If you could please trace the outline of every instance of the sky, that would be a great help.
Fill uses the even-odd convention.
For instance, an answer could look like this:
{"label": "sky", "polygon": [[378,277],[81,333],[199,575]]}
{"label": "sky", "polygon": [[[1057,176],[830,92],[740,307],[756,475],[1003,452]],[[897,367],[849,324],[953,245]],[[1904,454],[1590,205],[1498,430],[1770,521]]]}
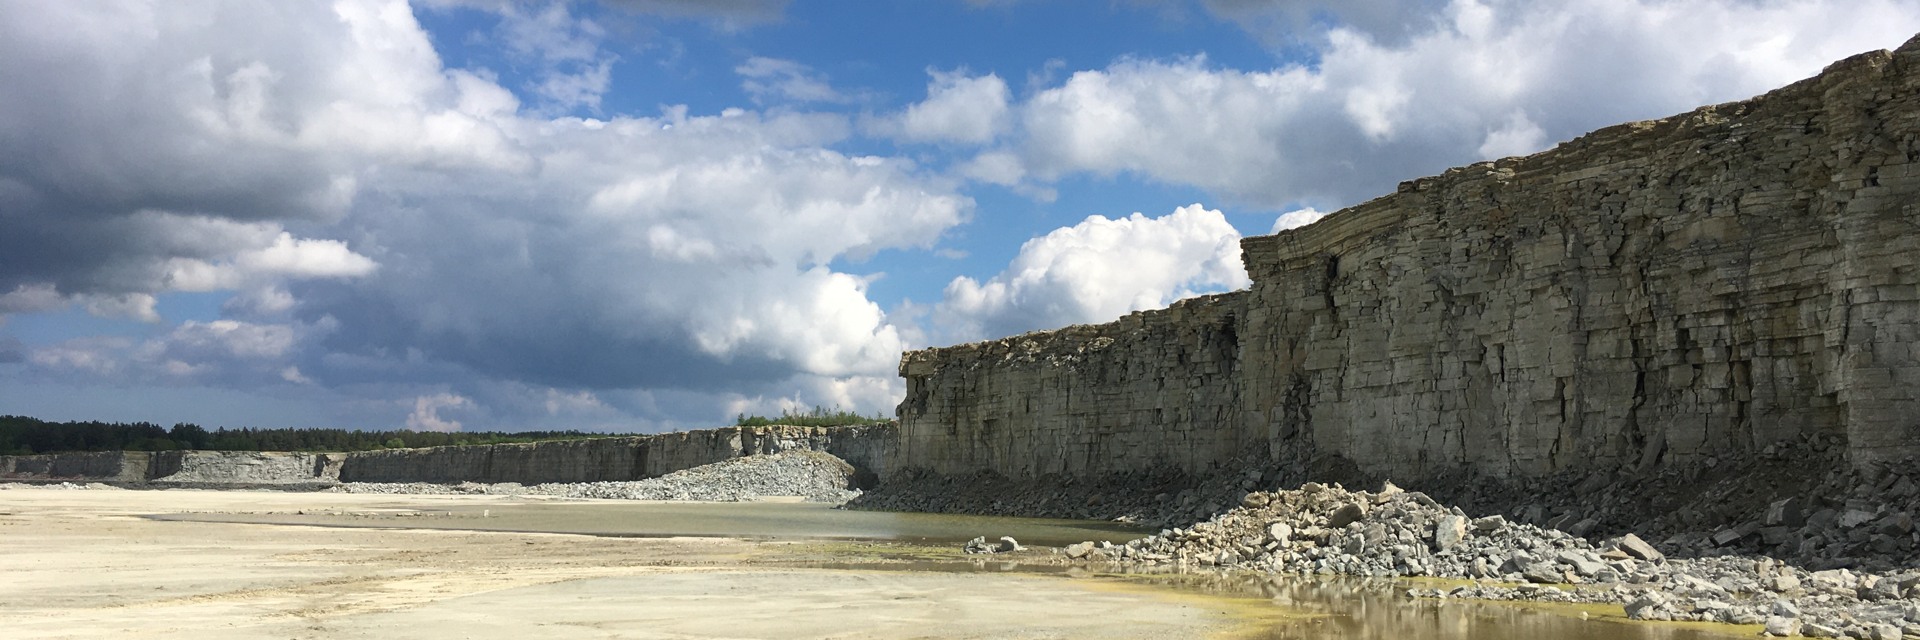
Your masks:
{"label": "sky", "polygon": [[0,415],[235,427],[656,432],[730,424],[735,416],[823,406],[890,416],[905,387],[896,372],[901,352],[1115,318],[1194,295],[1247,287],[1237,240],[1292,228],[1457,164],[1540,151],[1595,128],[1758,95],[1859,52],[1896,47],[1920,30],[1920,0],[932,0],[905,2],[718,0],[489,1],[0,0]]}

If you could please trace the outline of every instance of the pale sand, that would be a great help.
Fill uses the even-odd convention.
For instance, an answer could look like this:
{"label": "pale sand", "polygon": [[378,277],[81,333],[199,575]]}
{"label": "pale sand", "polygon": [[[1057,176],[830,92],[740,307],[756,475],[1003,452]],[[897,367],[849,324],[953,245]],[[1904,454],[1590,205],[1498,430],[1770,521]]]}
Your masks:
{"label": "pale sand", "polygon": [[1234,625],[1226,609],[1170,594],[1091,581],[1029,575],[898,571],[844,571],[766,567],[764,561],[785,555],[818,557],[819,547],[735,540],[609,538],[569,535],[340,528],[147,520],[140,514],[272,512],[467,507],[515,501],[498,496],[400,496],[259,492],[50,490],[12,485],[0,491],[0,638],[373,638],[420,637],[529,639],[538,638],[1191,638],[1224,633]]}

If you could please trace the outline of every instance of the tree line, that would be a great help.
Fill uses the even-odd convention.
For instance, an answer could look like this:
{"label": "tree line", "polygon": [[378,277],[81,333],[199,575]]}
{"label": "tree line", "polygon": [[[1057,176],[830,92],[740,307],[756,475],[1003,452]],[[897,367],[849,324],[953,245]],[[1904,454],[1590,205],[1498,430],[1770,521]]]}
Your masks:
{"label": "tree line", "polygon": [[133,451],[204,450],[225,451],[360,451],[395,448],[511,443],[624,435],[573,431],[477,432],[423,432],[408,430],[371,431],[328,428],[272,429],[245,428],[208,430],[192,423],[178,423],[169,428],[146,422],[112,423],[94,421],[50,422],[30,417],[6,415],[0,417],[0,455],[25,455],[47,453],[126,450]]}

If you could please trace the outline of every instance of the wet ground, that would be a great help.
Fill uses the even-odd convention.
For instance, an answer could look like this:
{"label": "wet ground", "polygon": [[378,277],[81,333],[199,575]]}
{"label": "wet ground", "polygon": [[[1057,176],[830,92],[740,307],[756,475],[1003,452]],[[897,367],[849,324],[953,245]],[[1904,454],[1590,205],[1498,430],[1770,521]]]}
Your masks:
{"label": "wet ground", "polygon": [[1021,554],[965,556],[956,553],[960,543],[975,536],[1012,536],[1029,545],[1051,548],[1085,540],[1123,541],[1144,533],[1135,528],[1107,522],[846,511],[815,503],[654,503],[496,499],[424,508],[398,497],[392,504],[369,504],[351,509],[169,514],[152,517],[170,520],[347,527],[562,533],[641,538],[692,536],[770,541],[776,544],[746,558],[743,565],[835,571],[851,576],[924,573],[1016,576],[1069,581],[1075,588],[1144,596],[1228,613],[1236,620],[1231,637],[1282,639],[1336,638],[1528,640],[1547,637],[1581,640],[1686,640],[1753,636],[1757,629],[1719,625],[1632,622],[1624,619],[1618,606],[1543,605],[1408,599],[1406,588],[1435,584],[1402,581],[1212,573],[1117,574],[1066,562],[1047,548]]}
{"label": "wet ground", "polygon": [[882,540],[931,544],[958,544],[977,536],[1012,536],[1025,545],[1062,546],[1087,540],[1125,541],[1151,532],[1121,524],[1091,521],[838,510],[825,503],[785,502],[724,503],[526,500],[498,500],[424,510],[396,498],[391,505],[351,509],[279,510],[254,513],[201,513],[163,514],[152,517],[169,520],[358,527],[395,527],[482,531],[568,533],[603,536],[652,537],[690,536],[759,539],[796,539]]}

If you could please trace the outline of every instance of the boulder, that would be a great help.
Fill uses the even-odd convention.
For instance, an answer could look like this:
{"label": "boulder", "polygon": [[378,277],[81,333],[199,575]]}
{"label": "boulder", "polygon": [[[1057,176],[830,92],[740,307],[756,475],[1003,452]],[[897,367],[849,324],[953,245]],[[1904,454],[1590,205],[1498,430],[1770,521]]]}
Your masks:
{"label": "boulder", "polygon": [[1466,539],[1468,521],[1466,517],[1449,515],[1439,518],[1436,523],[1433,537],[1434,549],[1441,551],[1449,551]]}
{"label": "boulder", "polygon": [[1861,508],[1849,507],[1838,518],[1837,523],[1840,527],[1851,529],[1874,521],[1879,518],[1874,511]]}
{"label": "boulder", "polygon": [[1523,566],[1520,572],[1524,578],[1530,582],[1544,584],[1565,582],[1565,575],[1551,562],[1537,562]]}
{"label": "boulder", "polygon": [[1665,556],[1651,545],[1632,533],[1628,533],[1618,539],[1615,543],[1616,548],[1635,558],[1646,561],[1661,561]]}
{"label": "boulder", "polygon": [[1588,552],[1568,549],[1559,552],[1556,557],[1560,562],[1572,567],[1577,575],[1586,578],[1590,578],[1607,568],[1606,564],[1597,557],[1592,555]]}
{"label": "boulder", "polygon": [[1656,619],[1654,614],[1668,603],[1670,597],[1658,591],[1648,591],[1624,605],[1624,610],[1627,616],[1631,619],[1639,620]]}
{"label": "boulder", "polygon": [[1806,523],[1806,505],[1804,500],[1798,497],[1790,497],[1770,503],[1762,522],[1767,526],[1799,527]]}
{"label": "boulder", "polygon": [[1270,540],[1283,546],[1290,544],[1294,530],[1288,523],[1276,521],[1269,524],[1267,528],[1267,533]]}
{"label": "boulder", "polygon": [[1326,527],[1334,529],[1339,529],[1359,520],[1366,515],[1366,509],[1361,503],[1347,503],[1336,510],[1330,515]]}

